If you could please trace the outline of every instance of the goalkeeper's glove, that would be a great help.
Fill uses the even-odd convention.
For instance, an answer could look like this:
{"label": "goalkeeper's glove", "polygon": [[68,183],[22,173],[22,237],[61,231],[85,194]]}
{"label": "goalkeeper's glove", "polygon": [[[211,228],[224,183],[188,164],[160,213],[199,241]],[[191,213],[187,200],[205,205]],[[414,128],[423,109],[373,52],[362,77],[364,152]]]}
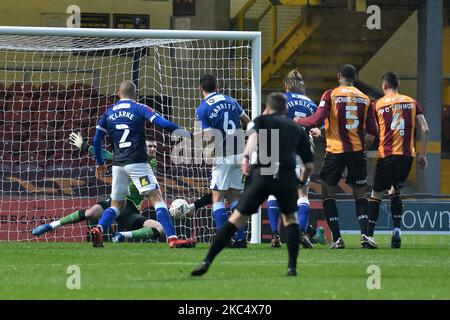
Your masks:
{"label": "goalkeeper's glove", "polygon": [[79,148],[82,153],[87,153],[89,148],[89,146],[85,141],[84,143],[83,139],[80,133],[71,132],[69,136],[69,143]]}

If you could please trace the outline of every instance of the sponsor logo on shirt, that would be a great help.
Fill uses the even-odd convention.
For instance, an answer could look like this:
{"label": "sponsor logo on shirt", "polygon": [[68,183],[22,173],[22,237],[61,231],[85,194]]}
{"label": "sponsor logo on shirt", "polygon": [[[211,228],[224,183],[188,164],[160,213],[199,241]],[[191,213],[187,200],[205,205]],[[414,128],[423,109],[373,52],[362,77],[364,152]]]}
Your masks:
{"label": "sponsor logo on shirt", "polygon": [[139,177],[139,180],[142,187],[144,187],[150,184],[150,181],[148,177],[146,176],[142,177]]}
{"label": "sponsor logo on shirt", "polygon": [[211,106],[212,105],[218,102],[222,101],[226,101],[226,97],[223,95],[216,95],[212,97],[207,100],[206,103]]}

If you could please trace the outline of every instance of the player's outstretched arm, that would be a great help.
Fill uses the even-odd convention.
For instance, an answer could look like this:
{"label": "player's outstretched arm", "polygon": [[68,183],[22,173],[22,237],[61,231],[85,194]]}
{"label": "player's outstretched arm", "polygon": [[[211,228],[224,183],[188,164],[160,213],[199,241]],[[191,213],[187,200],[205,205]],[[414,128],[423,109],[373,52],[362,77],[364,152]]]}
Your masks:
{"label": "player's outstretched arm", "polygon": [[188,137],[192,137],[192,134],[187,130],[178,126],[178,125],[166,119],[162,116],[151,110],[150,108],[143,106],[143,111],[146,118],[148,120],[153,124],[159,127],[168,132],[172,133],[176,132],[179,136]]}
{"label": "player's outstretched arm", "polygon": [[332,90],[328,90],[323,94],[319,105],[317,109],[311,116],[304,118],[297,117],[293,119],[296,123],[301,125],[307,128],[318,127],[323,125],[325,119],[329,116],[331,109],[331,94]]}
{"label": "player's outstretched arm", "polygon": [[324,108],[319,108],[314,114],[308,117],[304,118],[299,117],[293,118],[296,123],[308,128],[316,127],[321,125],[329,114],[328,110]]}
{"label": "player's outstretched arm", "polygon": [[[95,152],[94,147],[90,145],[82,139],[81,133],[79,133],[71,132],[69,138],[69,143],[75,146],[79,149],[80,149],[81,153],[88,153],[95,156]],[[102,155],[105,160],[112,160],[113,158],[113,153],[110,152],[103,148],[102,149]]]}

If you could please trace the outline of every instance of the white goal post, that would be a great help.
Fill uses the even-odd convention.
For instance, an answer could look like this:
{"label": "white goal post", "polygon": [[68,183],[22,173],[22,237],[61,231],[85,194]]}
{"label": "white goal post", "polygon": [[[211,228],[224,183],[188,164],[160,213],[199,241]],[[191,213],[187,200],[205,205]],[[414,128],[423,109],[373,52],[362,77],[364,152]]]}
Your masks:
{"label": "white goal post", "polygon": [[[61,206],[67,206],[74,211],[87,202],[70,200],[74,197],[82,198],[76,189],[86,188],[90,195],[107,196],[107,180],[101,185],[92,179],[94,161],[77,154],[77,150],[67,148],[67,136],[72,131],[81,131],[85,139],[92,143],[92,126],[98,118],[97,111],[103,110],[120,82],[131,77],[137,85],[141,98],[151,98],[163,111],[163,116],[191,130],[195,114],[195,107],[202,100],[195,90],[201,73],[218,73],[219,84],[226,94],[233,96],[254,119],[261,111],[261,32],[166,30],[141,30],[76,28],[0,27],[0,179],[0,240],[34,240],[29,233],[31,228],[49,219],[44,211],[52,211],[59,219]],[[190,194],[190,190],[199,190],[200,182],[204,187],[206,176],[202,173],[190,177],[189,173],[177,182],[167,174],[166,155],[170,152],[166,147],[158,150],[163,161],[164,188],[174,190],[171,198],[184,197],[192,199],[202,194]],[[43,241],[73,241],[85,232],[64,227],[62,232]],[[261,212],[251,217],[251,243],[261,243]],[[189,222],[189,226],[177,225],[179,233],[189,235],[185,228],[204,228],[198,225],[203,218]],[[164,135],[154,129],[149,128],[155,139]],[[193,169],[187,166],[176,170],[185,173]],[[84,180],[74,179],[72,172],[83,176]],[[91,192],[89,183],[94,183],[95,192]],[[205,228],[212,229],[212,218]]]}

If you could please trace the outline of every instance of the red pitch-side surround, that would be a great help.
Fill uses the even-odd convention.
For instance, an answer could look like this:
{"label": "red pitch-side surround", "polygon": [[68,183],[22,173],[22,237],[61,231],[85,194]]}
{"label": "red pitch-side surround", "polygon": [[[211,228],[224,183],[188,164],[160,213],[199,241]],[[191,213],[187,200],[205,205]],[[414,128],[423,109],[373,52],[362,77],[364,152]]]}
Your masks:
{"label": "red pitch-side surround", "polygon": [[37,238],[31,235],[31,230],[37,226],[44,223],[48,223],[69,214],[78,209],[89,207],[96,203],[97,199],[93,198],[62,199],[44,200],[35,199],[26,201],[13,197],[2,197],[0,203],[0,240],[8,240],[12,241],[21,240],[27,240],[47,242],[59,241],[74,242],[81,241],[86,234],[87,230],[84,224],[61,228],[42,237]]}

